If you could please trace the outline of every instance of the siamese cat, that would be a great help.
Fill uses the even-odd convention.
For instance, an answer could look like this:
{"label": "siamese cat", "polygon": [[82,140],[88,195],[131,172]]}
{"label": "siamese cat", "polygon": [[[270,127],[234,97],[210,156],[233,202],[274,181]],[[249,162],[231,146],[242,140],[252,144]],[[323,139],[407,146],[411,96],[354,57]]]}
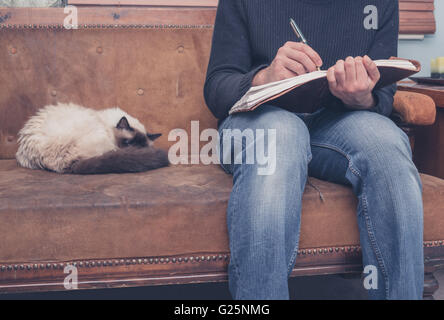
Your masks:
{"label": "siamese cat", "polygon": [[71,103],[60,103],[56,105],[49,105],[39,110],[36,115],[29,119],[19,133],[18,143],[19,147],[15,157],[19,165],[31,169],[41,169],[60,173],[91,174],[141,172],[170,165],[165,151],[153,147],[153,141],[161,135],[148,133],[143,125],[136,119],[119,108],[112,108],[99,111],[87,108]]}

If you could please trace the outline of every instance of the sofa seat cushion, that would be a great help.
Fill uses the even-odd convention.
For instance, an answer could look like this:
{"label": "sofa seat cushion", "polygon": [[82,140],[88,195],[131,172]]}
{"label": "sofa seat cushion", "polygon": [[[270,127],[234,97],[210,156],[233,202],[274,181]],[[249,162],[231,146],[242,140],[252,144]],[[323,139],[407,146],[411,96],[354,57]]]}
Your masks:
{"label": "sofa seat cushion", "polygon": [[[43,261],[67,261],[75,259],[99,259],[125,257],[171,256],[184,254],[229,252],[225,212],[232,185],[232,177],[217,166],[194,165],[190,166],[175,166],[138,174],[118,174],[88,176],[68,175],[19,168],[14,160],[0,160],[0,263]],[[324,198],[322,202],[317,191],[308,184],[304,192],[300,248],[315,248],[360,245],[356,217],[357,201],[350,188],[311,178],[312,183],[320,189]],[[425,208],[425,241],[444,240],[444,180],[422,174]]]}

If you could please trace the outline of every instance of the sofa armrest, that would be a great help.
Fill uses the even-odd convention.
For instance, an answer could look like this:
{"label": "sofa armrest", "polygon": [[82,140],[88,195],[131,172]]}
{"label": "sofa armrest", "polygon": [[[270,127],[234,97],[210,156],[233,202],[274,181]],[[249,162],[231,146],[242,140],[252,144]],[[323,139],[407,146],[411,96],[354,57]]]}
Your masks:
{"label": "sofa armrest", "polygon": [[418,93],[405,91],[397,91],[394,97],[393,114],[394,118],[397,118],[401,120],[403,124],[412,125],[430,125],[435,122],[436,114],[436,106],[432,98],[426,95]]}

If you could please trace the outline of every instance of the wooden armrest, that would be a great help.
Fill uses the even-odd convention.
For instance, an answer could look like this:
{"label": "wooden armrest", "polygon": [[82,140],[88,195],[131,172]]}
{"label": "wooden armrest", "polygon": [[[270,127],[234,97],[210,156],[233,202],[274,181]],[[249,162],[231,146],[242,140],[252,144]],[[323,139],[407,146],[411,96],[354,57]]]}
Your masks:
{"label": "wooden armrest", "polygon": [[432,98],[426,95],[418,93],[413,92],[401,91],[397,91],[394,97],[393,113],[396,113],[397,117],[401,119],[403,123],[411,125],[430,125],[435,122],[436,114],[436,106]]}

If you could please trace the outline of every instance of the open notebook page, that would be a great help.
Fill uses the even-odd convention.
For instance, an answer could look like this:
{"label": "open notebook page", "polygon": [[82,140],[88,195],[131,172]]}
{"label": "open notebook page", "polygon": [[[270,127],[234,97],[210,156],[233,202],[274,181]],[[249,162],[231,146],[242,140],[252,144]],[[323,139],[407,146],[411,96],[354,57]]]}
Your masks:
{"label": "open notebook page", "polygon": [[[326,77],[328,71],[317,71],[313,72],[290,78],[266,84],[259,86],[251,87],[247,92],[230,110],[230,114],[240,110],[249,109],[262,101],[291,88],[292,88],[319,78]],[[374,60],[375,64],[379,67],[392,67],[410,70],[416,70],[416,66],[408,60]]]}

